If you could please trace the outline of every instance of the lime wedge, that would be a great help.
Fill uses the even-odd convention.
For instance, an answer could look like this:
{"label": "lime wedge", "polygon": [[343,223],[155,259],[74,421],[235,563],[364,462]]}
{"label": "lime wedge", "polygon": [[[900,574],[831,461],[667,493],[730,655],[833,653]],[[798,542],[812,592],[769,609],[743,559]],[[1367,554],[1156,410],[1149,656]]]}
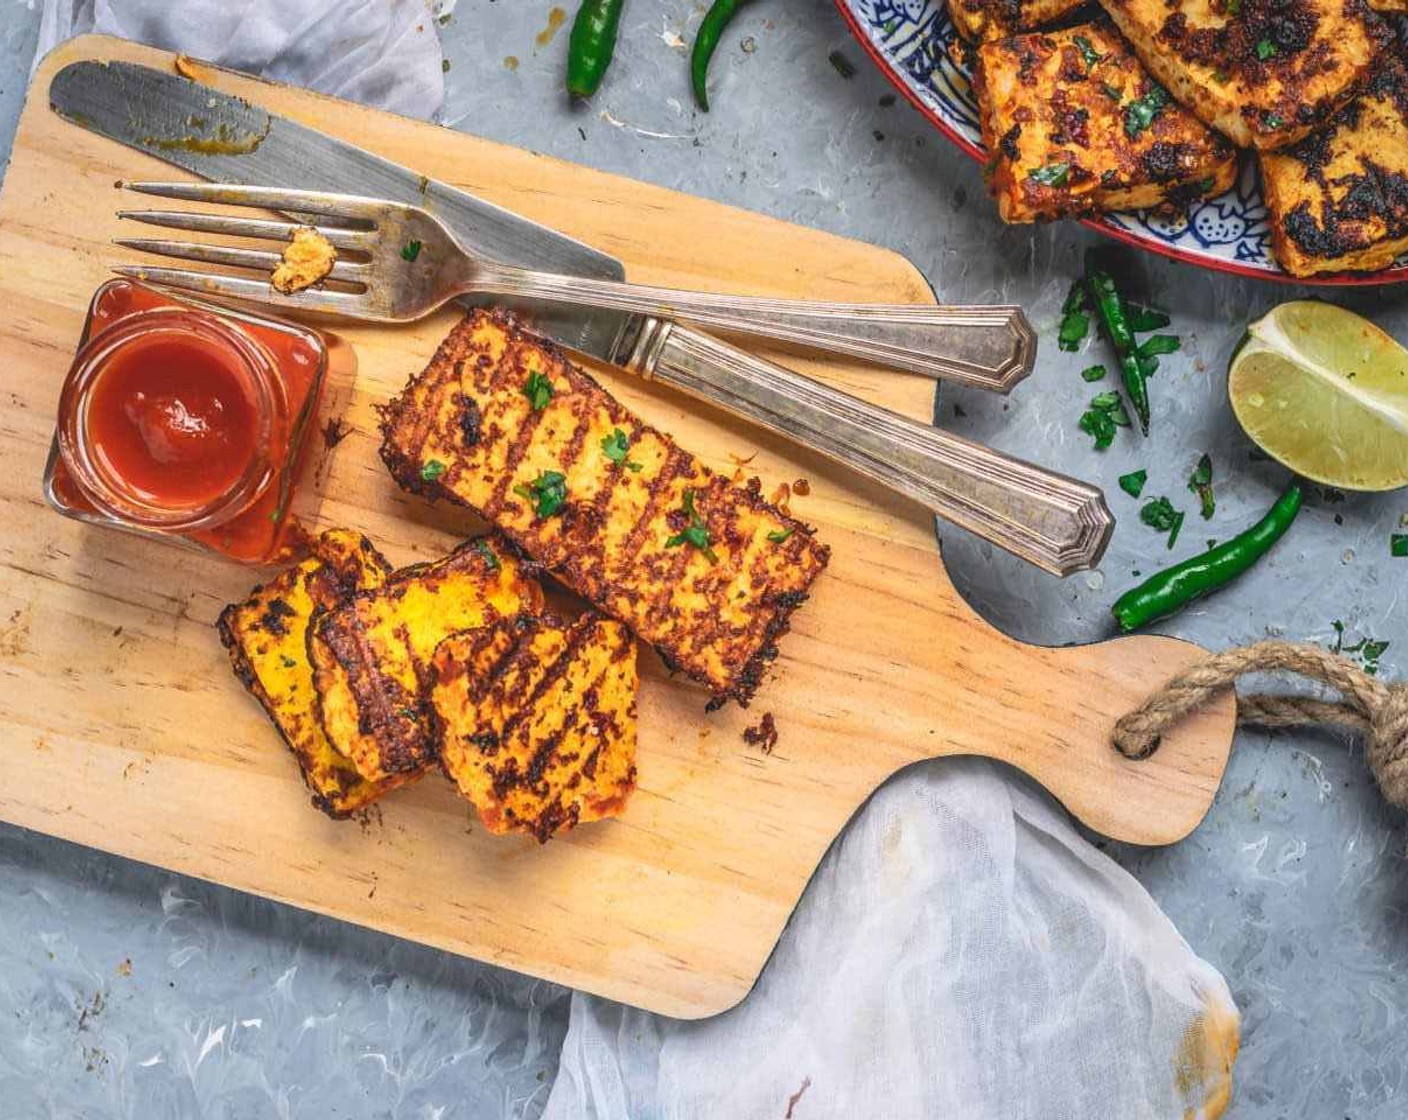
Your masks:
{"label": "lime wedge", "polygon": [[1229,368],[1228,391],[1233,411],[1244,430],[1264,451],[1300,475],[1323,484],[1350,490],[1383,491],[1408,485],[1408,350],[1366,319],[1339,307],[1312,301],[1294,301],[1280,305],[1250,327]]}

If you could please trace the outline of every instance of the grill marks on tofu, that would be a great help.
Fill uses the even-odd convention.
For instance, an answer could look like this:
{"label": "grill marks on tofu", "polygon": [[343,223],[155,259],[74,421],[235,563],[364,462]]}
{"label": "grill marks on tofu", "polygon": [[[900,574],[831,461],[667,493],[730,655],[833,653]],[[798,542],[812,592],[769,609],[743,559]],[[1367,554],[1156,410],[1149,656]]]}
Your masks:
{"label": "grill marks on tofu", "polygon": [[956,29],[967,41],[984,41],[1038,28],[1060,21],[1083,6],[1085,0],[948,0],[949,12]]}
{"label": "grill marks on tofu", "polygon": [[637,677],[634,639],[624,625],[591,612],[569,624],[547,617],[521,616],[486,629],[448,637],[436,650],[432,664],[431,700],[439,736],[441,764],[492,833],[529,832],[541,842],[576,825],[620,814],[635,783]]}
{"label": "grill marks on tofu", "polygon": [[1386,267],[1408,249],[1408,68],[1396,59],[1382,68],[1362,97],[1340,112],[1329,126],[1288,149],[1260,155],[1262,174],[1276,257],[1287,271],[1300,277],[1345,269],[1371,270]]}
{"label": "grill marks on tofu", "polygon": [[1226,134],[1239,146],[1270,150],[1294,143],[1327,121],[1361,89],[1371,75],[1378,52],[1392,40],[1392,31],[1360,0],[1100,0],[1149,70],[1204,122]]}
{"label": "grill marks on tofu", "polygon": [[313,620],[308,645],[324,730],[333,746],[351,760],[359,774],[370,782],[421,771],[434,760],[434,742],[424,703],[428,668],[436,646],[451,633],[491,625],[501,619],[542,610],[542,593],[503,543],[491,537],[468,541],[445,559],[400,570],[375,589],[359,593]]}
{"label": "grill marks on tofu", "polygon": [[322,728],[306,642],[310,620],[316,612],[332,609],[355,593],[382,585],[391,568],[365,537],[343,530],[329,530],[313,541],[311,557],[257,589],[243,602],[225,607],[216,623],[238,678],[262,705],[298,761],[315,805],[334,818],[344,818],[415,775],[401,775],[370,783],[359,775],[353,764],[333,747]]}
{"label": "grill marks on tofu", "polygon": [[[775,643],[830,555],[806,526],[762,500],[757,483],[740,487],[709,470],[663,434],[635,417],[551,344],[529,334],[504,314],[475,311],[453,330],[425,371],[384,412],[382,457],[401,486],[434,499],[444,497],[476,510],[573,590],[656,646],[667,662],[713,690],[715,706],[731,698],[747,704],[776,648]],[[566,495],[560,507],[545,513],[534,489],[550,472],[561,474]],[[523,390],[534,374],[551,382],[553,397],[539,410]],[[702,526],[708,546],[697,547]]]}
{"label": "grill marks on tofu", "polygon": [[1166,95],[1117,32],[1102,22],[1047,33],[1016,36],[980,45],[973,83],[980,103],[983,139],[991,155],[986,176],[1003,220],[1014,223],[1131,209],[1184,208],[1194,200],[1228,190],[1237,177],[1237,153],[1227,141]]}

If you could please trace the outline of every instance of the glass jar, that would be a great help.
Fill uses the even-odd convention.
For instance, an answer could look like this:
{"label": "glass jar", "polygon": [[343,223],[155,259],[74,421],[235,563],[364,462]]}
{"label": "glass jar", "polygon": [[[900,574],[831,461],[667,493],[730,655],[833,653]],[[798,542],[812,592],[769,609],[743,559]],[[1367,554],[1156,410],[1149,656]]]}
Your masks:
{"label": "glass jar", "polygon": [[104,284],[92,299],[78,352],[61,391],[55,440],[46,474],[46,497],[55,510],[80,520],[195,543],[245,563],[267,563],[285,554],[296,530],[290,506],[334,353],[350,362],[350,349],[316,330],[246,311],[175,296],[122,278]]}

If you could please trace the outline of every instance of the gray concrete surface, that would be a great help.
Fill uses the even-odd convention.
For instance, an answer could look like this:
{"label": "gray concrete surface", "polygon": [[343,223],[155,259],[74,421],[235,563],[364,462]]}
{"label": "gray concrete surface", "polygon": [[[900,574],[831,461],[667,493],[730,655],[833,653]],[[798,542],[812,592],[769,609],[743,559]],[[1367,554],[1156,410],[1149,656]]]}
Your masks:
{"label": "gray concrete surface", "polygon": [[[946,299],[1022,302],[1044,333],[1039,372],[1007,401],[952,391],[939,409],[943,425],[1102,483],[1121,522],[1102,570],[1059,583],[956,532],[940,532],[957,585],[996,624],[1028,641],[1081,642],[1109,634],[1108,607],[1134,574],[1228,536],[1260,514],[1284,481],[1280,468],[1255,460],[1225,405],[1222,372],[1245,323],[1297,289],[1231,279],[1150,258],[1132,259],[1147,299],[1169,311],[1186,345],[1153,380],[1154,426],[1148,441],[1126,431],[1103,456],[1075,426],[1091,390],[1077,372],[1105,355],[1060,355],[1053,342],[1059,304],[1087,249],[1104,242],[1076,226],[1006,229],[997,222],[977,172],[869,69],[828,0],[758,0],[742,12],[715,61],[713,114],[691,109],[678,36],[690,39],[701,6],[676,0],[632,0],[610,82],[589,110],[570,110],[560,92],[566,34],[538,47],[548,0],[462,0],[443,32],[449,68],[444,124],[887,246],[910,256]],[[11,828],[0,827],[0,1116],[477,1116],[537,1114],[551,1081],[566,1011],[561,990]],[[1234,1120],[1398,1118],[1408,1114],[1408,879],[1403,815],[1384,807],[1364,770],[1360,747],[1335,734],[1242,734],[1210,818],[1187,842],[1162,850],[1109,849],[1149,887],[1194,947],[1226,973],[1245,1018]],[[1219,648],[1273,634],[1328,643],[1339,619],[1351,635],[1391,641],[1382,669],[1397,676],[1408,635],[1399,600],[1408,562],[1389,558],[1389,535],[1408,511],[1408,495],[1316,499],[1276,553],[1232,590],[1169,622],[1164,630]],[[7,153],[38,26],[32,2],[0,0],[0,151]],[[1149,471],[1148,495],[1167,494],[1191,516],[1172,554],[1114,482],[1137,465]],[[1408,290],[1325,294],[1408,339]],[[1213,458],[1219,506],[1211,522],[1198,520],[1183,483],[1201,452]],[[826,57],[838,48],[858,66],[845,80]],[[510,1044],[497,1034],[508,1015]]]}

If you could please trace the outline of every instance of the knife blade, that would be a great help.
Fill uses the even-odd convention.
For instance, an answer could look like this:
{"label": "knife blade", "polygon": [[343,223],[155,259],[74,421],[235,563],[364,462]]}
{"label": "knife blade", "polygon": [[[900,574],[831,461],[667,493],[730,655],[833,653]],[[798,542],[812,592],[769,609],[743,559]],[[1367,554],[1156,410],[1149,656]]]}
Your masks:
{"label": "knife blade", "polygon": [[[470,248],[488,257],[523,267],[605,279],[624,280],[624,264],[609,255],[452,186],[425,176],[349,143],[271,113],[250,102],[178,74],[127,62],[78,61],[63,68],[50,81],[50,107],[65,120],[213,181],[334,191],[390,199],[423,207],[444,221]],[[640,315],[537,304],[529,315],[537,330],[586,355],[611,361],[624,340],[640,332]]]}

